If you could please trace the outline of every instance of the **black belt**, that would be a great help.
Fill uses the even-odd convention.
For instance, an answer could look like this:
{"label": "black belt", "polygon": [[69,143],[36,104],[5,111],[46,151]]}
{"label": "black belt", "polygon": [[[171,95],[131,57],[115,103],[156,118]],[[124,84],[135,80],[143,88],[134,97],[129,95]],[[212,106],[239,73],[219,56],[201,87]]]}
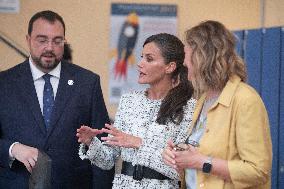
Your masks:
{"label": "black belt", "polygon": [[152,169],[141,165],[137,165],[133,166],[132,163],[124,161],[122,163],[122,167],[121,174],[127,175],[129,176],[133,176],[133,179],[137,180],[141,180],[144,178],[150,179],[165,180],[171,180],[168,177]]}

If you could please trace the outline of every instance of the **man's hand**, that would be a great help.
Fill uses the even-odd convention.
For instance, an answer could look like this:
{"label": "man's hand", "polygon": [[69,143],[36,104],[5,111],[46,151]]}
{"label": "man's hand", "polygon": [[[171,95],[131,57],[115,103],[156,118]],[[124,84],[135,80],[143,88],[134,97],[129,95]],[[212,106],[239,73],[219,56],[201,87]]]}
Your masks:
{"label": "man's hand", "polygon": [[19,161],[23,163],[29,172],[32,172],[32,168],[35,166],[38,156],[38,149],[25,145],[18,143],[14,145],[11,150],[12,156]]}

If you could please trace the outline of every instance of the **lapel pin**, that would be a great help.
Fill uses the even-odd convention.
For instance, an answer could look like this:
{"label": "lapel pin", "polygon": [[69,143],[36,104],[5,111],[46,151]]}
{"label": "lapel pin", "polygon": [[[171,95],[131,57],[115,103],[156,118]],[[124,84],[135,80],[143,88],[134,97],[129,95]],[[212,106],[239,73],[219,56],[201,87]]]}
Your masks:
{"label": "lapel pin", "polygon": [[74,83],[74,81],[72,80],[68,80],[68,85],[72,86]]}

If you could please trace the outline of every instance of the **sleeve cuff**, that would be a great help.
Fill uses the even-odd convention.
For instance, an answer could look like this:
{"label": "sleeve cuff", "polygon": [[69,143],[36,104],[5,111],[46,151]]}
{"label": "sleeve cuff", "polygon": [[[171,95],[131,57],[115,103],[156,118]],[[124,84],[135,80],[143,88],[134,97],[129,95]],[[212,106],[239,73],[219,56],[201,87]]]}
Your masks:
{"label": "sleeve cuff", "polygon": [[97,143],[101,143],[99,139],[96,137],[94,137],[91,142],[89,146],[89,148],[86,144],[82,143],[80,144],[79,151],[79,156],[82,160],[86,159],[90,159],[90,148],[92,148],[92,150],[97,151],[94,147],[94,146],[98,146],[99,144]]}
{"label": "sleeve cuff", "polygon": [[10,157],[9,166],[11,167],[15,159],[15,158],[12,154],[12,148],[13,148],[15,144],[19,144],[19,142],[14,142],[9,148],[9,159]]}

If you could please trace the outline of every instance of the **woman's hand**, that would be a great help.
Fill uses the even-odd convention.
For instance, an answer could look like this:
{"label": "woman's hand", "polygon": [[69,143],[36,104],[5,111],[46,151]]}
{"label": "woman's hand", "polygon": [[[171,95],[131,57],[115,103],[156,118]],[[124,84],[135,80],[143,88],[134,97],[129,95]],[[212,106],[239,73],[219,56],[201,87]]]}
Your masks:
{"label": "woman's hand", "polygon": [[90,145],[92,138],[99,134],[103,133],[102,132],[101,130],[91,128],[87,126],[82,125],[78,130],[77,128],[77,132],[76,136],[78,137],[78,141],[79,143],[83,143],[87,145],[88,146]]}
{"label": "woman's hand", "polygon": [[165,149],[163,150],[162,155],[163,160],[165,163],[165,164],[170,166],[171,167],[176,169],[177,168],[175,164],[176,163],[175,159],[174,148],[175,144],[171,141],[173,140],[169,140],[167,143],[167,145]]}
{"label": "woman's hand", "polygon": [[166,165],[168,165],[173,168],[177,170],[176,171],[180,174],[181,174],[183,169],[182,169],[178,167],[177,168],[175,157],[176,157],[175,154],[176,150],[175,152],[175,144],[171,141],[173,140],[169,140],[167,143],[167,145],[165,149],[163,150],[162,155],[163,161],[164,161]]}
{"label": "woman's hand", "polygon": [[174,144],[171,140],[169,140],[166,147],[163,151],[162,153],[162,157],[165,163],[175,169],[179,172],[184,169],[188,168],[197,169],[201,169],[203,164],[204,161],[205,163],[206,157],[199,153],[197,149],[191,145],[187,145],[186,149],[181,151],[177,150]]}
{"label": "woman's hand", "polygon": [[134,136],[123,132],[117,129],[111,125],[107,124],[105,124],[105,127],[107,127],[100,130],[103,132],[109,134],[113,136],[103,137],[102,136],[101,140],[105,141],[106,144],[122,147],[129,148],[138,148],[140,147],[142,143],[142,139],[139,137]]}
{"label": "woman's hand", "polygon": [[197,148],[189,144],[187,150],[179,151],[175,151],[174,154],[175,166],[176,164],[177,169],[185,169],[189,168],[192,169],[196,169],[201,170],[204,162],[206,161],[207,157],[198,152]]}
{"label": "woman's hand", "polygon": [[[163,161],[168,165],[177,170],[177,171],[180,175],[184,169],[191,169],[202,170],[203,164],[207,161],[208,157],[202,154],[198,151],[198,148],[188,144],[186,147],[179,145],[176,147],[172,141],[170,140],[167,145],[165,149],[163,150],[162,155]],[[211,172],[211,173],[220,177],[226,181],[231,182],[230,171],[229,173],[228,165],[228,161],[222,159],[214,158],[212,161],[213,166]],[[183,147],[181,148],[178,147]]]}

